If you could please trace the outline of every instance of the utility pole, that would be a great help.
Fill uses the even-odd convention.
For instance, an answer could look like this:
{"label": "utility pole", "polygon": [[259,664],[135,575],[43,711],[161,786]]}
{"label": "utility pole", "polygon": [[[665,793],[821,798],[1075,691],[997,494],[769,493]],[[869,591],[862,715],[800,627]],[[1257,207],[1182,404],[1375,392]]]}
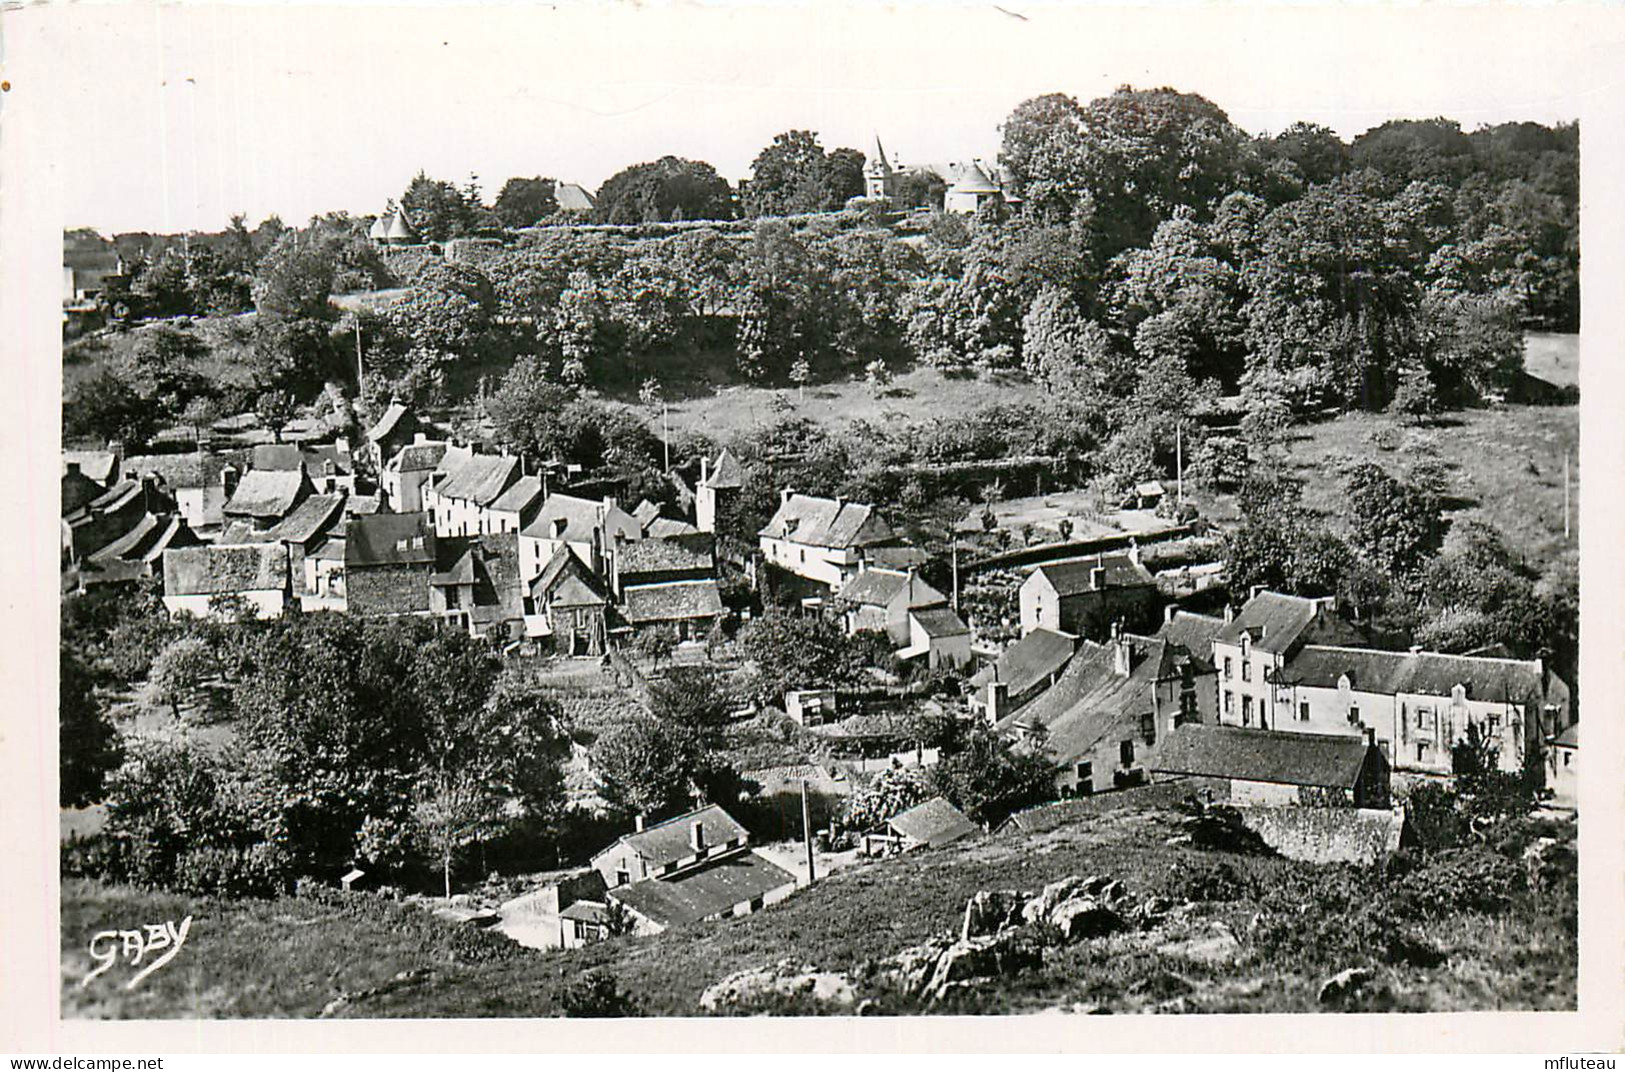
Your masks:
{"label": "utility pole", "polygon": [[959,577],[958,544],[956,537],[952,541],[952,607],[957,614],[959,608]]}
{"label": "utility pole", "polygon": [[669,405],[662,401],[662,432],[665,471],[668,475],[671,471],[669,434]]}
{"label": "utility pole", "polygon": [[358,397],[365,398],[362,340],[359,315],[357,315],[354,322],[358,386]]}
{"label": "utility pole", "polygon": [[1569,454],[1565,450],[1563,485],[1564,498],[1563,507],[1563,528],[1565,540],[1570,539],[1570,461]]}
{"label": "utility pole", "polygon": [[1183,506],[1183,477],[1182,454],[1182,420],[1176,423],[1176,481],[1178,486],[1177,493],[1177,501],[1179,505]]}
{"label": "utility pole", "polygon": [[806,779],[801,779],[801,795],[802,817],[808,872],[808,886],[812,885],[815,880],[815,871],[813,837],[810,819],[810,809],[807,791],[807,784]]}

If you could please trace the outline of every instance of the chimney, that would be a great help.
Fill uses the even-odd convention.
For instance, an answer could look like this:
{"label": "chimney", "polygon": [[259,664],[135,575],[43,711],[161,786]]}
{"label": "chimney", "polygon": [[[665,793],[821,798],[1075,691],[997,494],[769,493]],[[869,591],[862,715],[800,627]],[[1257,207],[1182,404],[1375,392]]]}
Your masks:
{"label": "chimney", "polygon": [[1130,537],[1128,552],[1128,558],[1136,565],[1141,565],[1141,554],[1136,538]]}
{"label": "chimney", "polygon": [[788,503],[794,493],[793,489],[787,487],[781,490],[781,505],[789,504]]}
{"label": "chimney", "polygon": [[66,462],[66,475],[79,475],[81,468],[80,463],[76,462]]}
{"label": "chimney", "polygon": [[1223,618],[1224,622],[1228,624],[1234,620],[1234,610],[1232,604],[1226,603],[1224,607]]}
{"label": "chimney", "polygon": [[551,524],[551,528],[552,538],[556,540],[562,539],[568,524],[568,519],[560,517],[552,519]]}
{"label": "chimney", "polygon": [[157,490],[158,482],[155,474],[149,473],[141,477],[144,508],[149,512],[153,512],[157,504]]}
{"label": "chimney", "polygon": [[1249,599],[1256,599],[1261,592],[1265,590],[1265,586],[1260,584],[1256,584],[1250,587]]}
{"label": "chimney", "polygon": [[1113,631],[1113,663],[1116,674],[1121,677],[1127,677],[1133,669],[1132,647],[1128,639],[1121,635],[1120,627],[1114,624]]}
{"label": "chimney", "polygon": [[640,812],[635,817],[635,832],[642,833],[645,828],[645,822],[644,815]]}
{"label": "chimney", "polygon": [[351,452],[350,442],[347,436],[340,436],[335,441],[335,447],[339,452],[347,454]]}
{"label": "chimney", "polygon": [[709,474],[709,459],[703,455],[700,459],[700,463],[699,484],[703,485],[707,483]]}
{"label": "chimney", "polygon": [[1168,624],[1173,622],[1179,613],[1179,606],[1175,603],[1170,603],[1165,608],[1164,624]]}
{"label": "chimney", "polygon": [[701,851],[706,847],[703,823],[699,821],[694,821],[691,827],[691,847],[697,853]]}
{"label": "chimney", "polygon": [[1090,569],[1090,585],[1092,590],[1098,591],[1104,589],[1106,571],[1103,565],[1098,564]]}
{"label": "chimney", "polygon": [[605,496],[603,499],[603,506],[605,514],[618,508],[618,498],[614,496]]}
{"label": "chimney", "polygon": [[1369,748],[1377,745],[1376,736],[1376,731],[1375,727],[1368,726],[1364,727],[1366,742]]}
{"label": "chimney", "polygon": [[420,430],[413,433],[413,444],[421,444],[427,442],[427,434]]}

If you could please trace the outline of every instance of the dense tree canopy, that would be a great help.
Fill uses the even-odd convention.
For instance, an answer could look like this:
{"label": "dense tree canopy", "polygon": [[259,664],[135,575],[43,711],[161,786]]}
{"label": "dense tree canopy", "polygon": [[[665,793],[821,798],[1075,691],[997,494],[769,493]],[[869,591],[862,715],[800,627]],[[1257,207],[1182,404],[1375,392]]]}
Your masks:
{"label": "dense tree canopy", "polygon": [[734,214],[732,189],[709,163],[667,156],[653,162],[640,164],[622,170],[606,181],[597,193],[593,218],[599,222],[620,224],[677,220],[730,219]]}
{"label": "dense tree canopy", "polygon": [[555,181],[549,178],[535,177],[531,178],[513,177],[505,182],[493,205],[493,211],[505,226],[511,228],[530,227],[554,214],[558,208],[555,193]]}
{"label": "dense tree canopy", "polygon": [[775,136],[771,144],[761,151],[752,163],[752,174],[745,193],[745,206],[750,215],[761,216],[830,211],[842,207],[848,199],[864,192],[864,154],[852,149],[837,149],[826,153],[813,131],[791,130]]}

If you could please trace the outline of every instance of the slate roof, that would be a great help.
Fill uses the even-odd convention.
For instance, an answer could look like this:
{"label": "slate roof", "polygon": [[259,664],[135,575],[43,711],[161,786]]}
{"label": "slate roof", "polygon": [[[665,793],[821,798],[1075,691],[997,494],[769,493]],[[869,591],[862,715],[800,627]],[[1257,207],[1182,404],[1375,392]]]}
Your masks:
{"label": "slate roof", "polygon": [[532,595],[558,606],[584,606],[603,605],[609,603],[608,592],[601,581],[567,546],[560,546],[537,577],[529,582]]}
{"label": "slate roof", "polygon": [[443,441],[426,441],[404,445],[386,462],[386,469],[392,472],[412,472],[433,471],[438,468],[449,444]]}
{"label": "slate roof", "polygon": [[914,608],[909,611],[910,616],[918,623],[927,636],[933,639],[968,634],[969,630],[968,626],[950,607],[944,606]]}
{"label": "slate roof", "polygon": [[64,471],[68,463],[76,463],[84,475],[104,486],[118,475],[118,456],[112,452],[102,451],[62,451]]}
{"label": "slate roof", "polygon": [[705,845],[716,846],[732,840],[748,840],[748,832],[719,805],[712,804],[647,827],[645,830],[623,835],[611,846],[600,852],[599,857],[621,844],[628,846],[652,868],[671,864],[692,855],[691,837],[693,824],[697,822],[702,825]]}
{"label": "slate roof", "polygon": [[793,875],[754,852],[745,852],[722,858],[705,867],[667,879],[652,878],[611,889],[607,895],[644,917],[664,927],[680,926],[727,912],[735,906],[792,886],[797,882]]}
{"label": "slate roof", "polygon": [[65,517],[87,507],[104,494],[106,489],[81,471],[76,470],[71,472],[64,472],[61,478],[61,516]]}
{"label": "slate roof", "polygon": [[716,460],[704,484],[715,490],[738,489],[744,486],[744,472],[742,467],[728,449],[724,448]]}
{"label": "slate roof", "polygon": [[1155,582],[1150,573],[1126,554],[1109,554],[1084,559],[1044,564],[1033,571],[1044,576],[1061,597],[1065,597],[1095,590],[1092,581],[1093,571],[1097,566],[1105,570],[1103,579],[1105,587],[1155,586]]}
{"label": "slate roof", "polygon": [[319,535],[338,520],[342,514],[346,496],[341,492],[309,496],[281,521],[267,530],[266,535],[275,540],[304,544]]}
{"label": "slate roof", "polygon": [[925,565],[929,560],[929,556],[922,550],[911,545],[900,544],[874,547],[865,550],[865,558],[871,567],[905,571]]}
{"label": "slate roof", "polygon": [[426,511],[407,514],[378,514],[351,519],[345,531],[345,560],[348,568],[400,564],[427,564],[435,561],[435,539],[433,529]]}
{"label": "slate roof", "polygon": [[330,535],[306,552],[307,559],[312,558],[320,560],[337,561],[342,563],[345,559],[347,540],[341,535]]}
{"label": "slate roof", "polygon": [[594,196],[578,183],[556,183],[555,188],[555,199],[560,211],[588,211],[594,208],[595,202]]}
{"label": "slate roof", "polygon": [[1243,633],[1249,633],[1253,648],[1270,653],[1287,653],[1298,642],[1325,641],[1364,646],[1359,631],[1329,610],[1322,611],[1315,600],[1265,591],[1248,600],[1234,618],[1221,629],[1215,638],[1215,643],[1238,644]]}
{"label": "slate roof", "polygon": [[366,434],[369,441],[377,442],[389,436],[409,413],[406,406],[398,402],[389,405],[379,419]]}
{"label": "slate roof", "polygon": [[[1046,749],[1058,765],[1068,766],[1078,758],[1086,756],[1105,741],[1141,735],[1141,716],[1155,712],[1154,687],[1161,669],[1160,643],[1139,643],[1127,676],[1117,672],[1113,645],[1084,642],[1054,685],[997,726],[1001,731],[1042,725],[1046,731]],[[1135,645],[1132,638],[1123,642]]]}
{"label": "slate roof", "polygon": [[[524,535],[547,540],[561,539],[567,542],[590,543],[595,529],[601,529],[606,547],[613,545],[617,532],[632,542],[643,537],[642,525],[618,507],[609,507],[600,500],[591,500],[556,492],[546,499],[536,517],[522,530]],[[562,536],[554,536],[552,529],[553,519],[563,519],[566,525]]]}
{"label": "slate roof", "polygon": [[626,619],[634,624],[716,617],[723,612],[719,589],[714,579],[704,579],[629,586],[624,589],[622,595],[622,610]]}
{"label": "slate roof", "polygon": [[940,795],[889,818],[887,825],[906,837],[933,848],[979,833],[980,829],[961,811]]}
{"label": "slate roof", "polygon": [[766,527],[758,534],[765,537],[789,540],[807,545],[837,549],[850,549],[888,542],[896,538],[893,530],[871,505],[797,494],[792,494],[783,501]]}
{"label": "slate roof", "polygon": [[656,517],[647,522],[645,535],[654,539],[668,539],[678,536],[694,535],[701,531],[694,525],[685,521],[661,517]]}
{"label": "slate roof", "polygon": [[652,538],[622,543],[617,550],[617,571],[624,577],[638,574],[713,570],[715,565],[714,550],[714,539],[711,534],[698,534],[692,536],[672,538]]}
{"label": "slate roof", "polygon": [[324,475],[326,463],[332,462],[335,475],[348,475],[353,472],[353,463],[350,452],[332,444],[307,447],[287,443],[277,444],[255,445],[250,458],[250,468],[283,471],[297,470],[302,466],[311,476]]}
{"label": "slate roof", "polygon": [[631,513],[633,517],[646,527],[651,521],[660,516],[661,506],[645,498],[640,501]]}
{"label": "slate roof", "polygon": [[1211,662],[1211,650],[1213,641],[1225,624],[1221,618],[1180,611],[1164,624],[1157,634],[1171,643],[1183,647]]}
{"label": "slate roof", "polygon": [[157,475],[169,488],[188,489],[209,487],[221,484],[221,473],[232,460],[227,457],[202,451],[183,453],[143,455],[129,457],[124,463],[123,472],[134,474],[137,479],[150,473]]}
{"label": "slate roof", "polygon": [[1580,724],[1576,722],[1554,738],[1552,744],[1561,747],[1578,748],[1579,728]]}
{"label": "slate roof", "polygon": [[838,598],[855,604],[886,607],[906,591],[905,609],[939,604],[945,602],[945,595],[915,575],[904,571],[870,568],[857,573],[838,593]]}
{"label": "slate roof", "polygon": [[147,512],[129,531],[89,556],[89,561],[99,565],[116,560],[150,562],[158,559],[169,546],[193,546],[198,543],[180,518],[172,516],[159,517]]}
{"label": "slate roof", "polygon": [[1073,657],[1079,638],[1067,633],[1040,628],[1028,634],[1005,650],[992,665],[983,668],[970,678],[970,685],[981,690],[990,682],[997,681],[1005,683],[1011,696],[1019,696],[1064,667]]}
{"label": "slate roof", "polygon": [[609,916],[607,905],[582,900],[578,900],[570,904],[559,913],[559,918],[599,924],[607,923]]}
{"label": "slate roof", "polygon": [[235,490],[225,505],[223,513],[228,517],[285,518],[311,489],[310,482],[302,470],[285,471],[252,469],[242,475]]}
{"label": "slate roof", "polygon": [[519,459],[510,456],[474,454],[448,470],[446,475],[434,488],[441,497],[470,501],[484,507],[493,502],[517,479],[519,472]]}
{"label": "slate roof", "polygon": [[953,191],[964,193],[998,193],[999,189],[975,161],[961,166],[957,177],[952,184]]}
{"label": "slate roof", "polygon": [[1281,679],[1284,684],[1300,684],[1313,687],[1337,688],[1339,676],[1349,673],[1353,689],[1360,691],[1393,695],[1399,691],[1398,684],[1405,676],[1408,653],[1352,648],[1304,645],[1282,671]]}
{"label": "slate roof", "polygon": [[142,494],[143,486],[141,481],[127,479],[115,484],[100,496],[89,503],[89,508],[95,513],[111,513],[117,511]]}
{"label": "slate roof", "polygon": [[543,485],[540,476],[522,476],[489,504],[489,509],[498,512],[521,514],[542,499]]}
{"label": "slate roof", "polygon": [[1362,737],[1286,732],[1259,729],[1187,724],[1174,729],[1155,749],[1147,764],[1153,771],[1295,785],[1354,788],[1370,747]]}
{"label": "slate roof", "polygon": [[214,541],[219,546],[275,542],[268,531],[257,530],[249,521],[237,520],[227,525]]}
{"label": "slate roof", "polygon": [[287,552],[279,543],[239,546],[204,545],[197,547],[167,550],[163,556],[165,595],[210,595],[285,589],[288,583]]}

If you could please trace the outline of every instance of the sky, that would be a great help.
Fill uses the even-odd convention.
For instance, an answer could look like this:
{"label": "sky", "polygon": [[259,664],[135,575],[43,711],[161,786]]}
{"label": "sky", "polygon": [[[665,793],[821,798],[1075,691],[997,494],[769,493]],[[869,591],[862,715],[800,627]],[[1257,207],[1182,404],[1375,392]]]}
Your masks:
{"label": "sky", "polygon": [[1167,85],[1211,98],[1248,132],[1274,132],[1298,119],[1327,125],[1347,139],[1389,118],[1446,115],[1468,128],[1509,120],[1559,121],[1580,118],[1589,97],[1620,92],[1620,34],[1576,31],[1580,5],[1508,7],[1240,4],[1223,7],[1178,2],[1140,8],[1008,2],[999,4],[611,4],[295,7],[104,5],[7,12],[4,30],[11,107],[49,107],[53,190],[67,224],[113,231],[219,229],[239,210],[253,223],[274,212],[291,224],[327,210],[379,213],[419,170],[460,183],[477,174],[489,201],[508,176],[547,175],[593,188],[624,166],[670,154],[708,160],[729,180],[747,176],[754,155],[783,129],[815,129],[826,148],[850,145],[871,154],[876,136],[903,162],[995,157],[999,124],[1021,99],[1055,90],[1088,100],[1121,85]]}

